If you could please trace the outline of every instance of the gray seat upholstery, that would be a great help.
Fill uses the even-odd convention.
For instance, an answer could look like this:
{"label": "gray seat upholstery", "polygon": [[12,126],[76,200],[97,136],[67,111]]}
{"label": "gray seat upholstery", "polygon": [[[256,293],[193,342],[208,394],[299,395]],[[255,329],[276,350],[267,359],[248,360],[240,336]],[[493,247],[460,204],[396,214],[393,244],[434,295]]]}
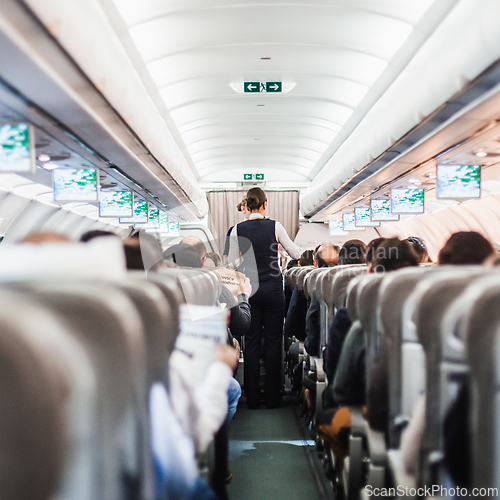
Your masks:
{"label": "gray seat upholstery", "polygon": [[300,271],[297,272],[297,280],[296,284],[298,285],[299,289],[299,290],[303,290],[305,278],[311,272],[316,269],[314,266],[305,266],[300,268]]}
{"label": "gray seat upholstery", "polygon": [[[60,435],[54,435],[52,426],[56,423],[59,434],[65,432],[64,461],[56,460],[62,468],[58,471],[57,492],[56,497],[62,500],[89,500],[95,498],[96,492],[93,488],[93,473],[91,466],[94,428],[92,424],[96,416],[96,376],[89,357],[84,348],[68,331],[68,327],[41,305],[26,295],[0,289],[0,338],[12,331],[15,324],[15,333],[30,345],[25,350],[34,348],[40,356],[61,379],[57,383],[57,407],[53,422],[43,423],[38,419],[44,415],[44,410],[39,413],[26,411],[18,420],[16,430],[27,434],[18,436],[13,434],[9,439],[14,439],[11,443],[16,445],[16,450],[9,450],[2,441],[0,453],[5,452],[9,460],[0,459],[0,464],[9,464],[11,477],[5,477],[3,467],[1,472],[0,493],[2,498],[46,498],[47,484],[54,480],[55,455],[60,453]],[[16,396],[18,404],[34,390],[40,395],[47,396],[47,405],[53,398],[52,382],[43,382],[46,378],[42,373],[39,380],[31,381],[29,387],[22,388]],[[23,489],[33,489],[36,493],[25,496],[6,495],[4,490],[15,477],[23,483]],[[35,431],[42,434],[35,439],[47,440],[45,451],[39,450],[35,443],[26,450],[26,440],[35,438],[30,433]],[[17,453],[21,453],[26,464],[18,469]],[[9,428],[3,422],[0,426],[0,434]],[[7,408],[6,400],[2,391],[2,408]],[[32,478],[30,472],[34,466],[36,474]],[[8,378],[1,376],[1,382],[8,382]],[[57,415],[63,410],[63,420]],[[1,368],[8,369],[2,360]],[[30,463],[34,460],[39,460],[38,464]],[[42,382],[42,388],[37,387]]]}
{"label": "gray seat upholstery", "polygon": [[469,420],[472,433],[472,487],[483,488],[500,488],[500,477],[498,473],[500,464],[499,431],[500,416],[499,373],[500,310],[498,306],[500,298],[500,275],[495,271],[496,276],[476,280],[462,296],[469,304],[460,322],[458,335],[461,340],[465,340],[466,356],[470,366],[471,386],[471,402]]}
{"label": "gray seat upholstery", "polygon": [[365,276],[361,275],[357,276],[350,281],[346,293],[346,305],[348,312],[349,317],[351,320],[353,322],[359,319],[357,313],[357,296],[359,289],[361,283]]}
{"label": "gray seat upholstery", "polygon": [[66,444],[65,405],[65,392],[68,384],[64,373],[55,356],[33,339],[33,333],[41,337],[48,326],[60,331],[61,327],[54,318],[31,302],[24,304],[23,296],[0,291],[0,497],[4,499],[29,500],[47,500],[54,494],[62,475]]}
{"label": "gray seat upholstery", "polygon": [[[417,283],[427,275],[428,269],[410,267],[387,274],[380,287],[378,302],[379,311],[378,322],[378,329],[387,346],[389,381],[389,447],[398,449],[399,445],[402,424],[406,421],[409,415],[403,415],[402,406],[403,355],[402,316],[403,305],[408,297],[413,291]],[[410,346],[409,351],[413,350]]]}
{"label": "gray seat upholstery", "polygon": [[366,274],[368,271],[368,266],[355,266],[339,271],[341,272],[336,273],[332,285],[333,291],[333,295],[332,299],[335,309],[346,308],[347,290],[350,282],[358,276]]}
{"label": "gray seat upholstery", "polygon": [[477,266],[460,266],[454,267],[448,266],[437,272],[432,272],[425,279],[421,280],[408,300],[412,301],[414,309],[413,317],[417,335],[425,351],[426,405],[426,420],[421,449],[422,461],[422,480],[424,484],[434,484],[433,480],[440,480],[436,475],[436,458],[442,454],[442,425],[444,417],[444,408],[448,406],[449,401],[445,401],[447,394],[443,387],[445,380],[450,374],[445,375],[441,373],[443,357],[441,330],[441,323],[448,308],[463,292],[475,277],[484,275],[484,268]]}
{"label": "gray seat upholstery", "polygon": [[50,284],[33,283],[18,285],[46,307],[57,314],[67,324],[69,329],[82,344],[88,353],[97,376],[98,392],[96,418],[93,438],[94,454],[92,462],[95,498],[120,499],[122,495],[122,482],[124,472],[140,478],[143,464],[142,448],[143,438],[139,432],[147,401],[146,391],[145,344],[141,319],[132,301],[114,286],[102,283],[62,284]]}

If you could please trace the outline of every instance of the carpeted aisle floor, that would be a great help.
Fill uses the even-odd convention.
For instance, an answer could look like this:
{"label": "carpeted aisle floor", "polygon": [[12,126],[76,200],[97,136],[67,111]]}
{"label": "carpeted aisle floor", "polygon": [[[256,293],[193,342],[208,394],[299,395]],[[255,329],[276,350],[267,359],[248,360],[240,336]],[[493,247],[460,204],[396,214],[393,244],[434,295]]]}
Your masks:
{"label": "carpeted aisle floor", "polygon": [[248,410],[244,401],[241,401],[230,431],[229,468],[233,475],[232,483],[227,487],[230,500],[300,500],[324,500],[328,498],[318,478],[317,465],[314,460],[308,460],[308,453],[312,459],[314,452],[314,441],[306,441],[297,417],[295,397],[285,397],[283,405],[280,409],[270,410],[265,409],[255,410]]}

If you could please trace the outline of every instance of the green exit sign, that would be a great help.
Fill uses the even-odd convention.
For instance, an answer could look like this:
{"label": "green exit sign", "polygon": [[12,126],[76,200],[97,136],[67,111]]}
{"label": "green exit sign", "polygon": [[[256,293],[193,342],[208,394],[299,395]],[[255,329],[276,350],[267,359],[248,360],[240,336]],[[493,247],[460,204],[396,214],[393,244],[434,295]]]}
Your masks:
{"label": "green exit sign", "polygon": [[282,93],[282,82],[244,82],[244,93]]}
{"label": "green exit sign", "polygon": [[254,174],[248,173],[243,176],[245,181],[249,181],[258,180],[263,181],[264,179],[264,175],[263,173],[259,174]]}

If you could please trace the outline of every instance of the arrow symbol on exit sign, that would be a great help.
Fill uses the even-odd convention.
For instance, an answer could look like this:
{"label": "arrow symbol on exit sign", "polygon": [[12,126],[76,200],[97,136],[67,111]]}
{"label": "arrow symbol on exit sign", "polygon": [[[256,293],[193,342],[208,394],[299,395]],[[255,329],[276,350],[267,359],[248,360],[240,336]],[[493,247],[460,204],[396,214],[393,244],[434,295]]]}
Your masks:
{"label": "arrow symbol on exit sign", "polygon": [[257,86],[255,85],[250,84],[246,87],[249,88],[247,89],[251,91],[257,89]]}

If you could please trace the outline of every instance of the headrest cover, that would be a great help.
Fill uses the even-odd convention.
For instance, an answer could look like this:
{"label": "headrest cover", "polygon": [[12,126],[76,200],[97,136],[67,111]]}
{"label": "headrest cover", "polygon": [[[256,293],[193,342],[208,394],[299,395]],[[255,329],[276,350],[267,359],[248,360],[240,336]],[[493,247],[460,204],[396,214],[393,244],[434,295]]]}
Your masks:
{"label": "headrest cover", "polygon": [[126,274],[125,254],[122,242],[117,238],[98,238],[86,243],[70,243],[44,244],[38,245],[26,243],[20,244],[6,244],[0,245],[0,282],[10,282],[32,280],[82,279],[121,280]]}

